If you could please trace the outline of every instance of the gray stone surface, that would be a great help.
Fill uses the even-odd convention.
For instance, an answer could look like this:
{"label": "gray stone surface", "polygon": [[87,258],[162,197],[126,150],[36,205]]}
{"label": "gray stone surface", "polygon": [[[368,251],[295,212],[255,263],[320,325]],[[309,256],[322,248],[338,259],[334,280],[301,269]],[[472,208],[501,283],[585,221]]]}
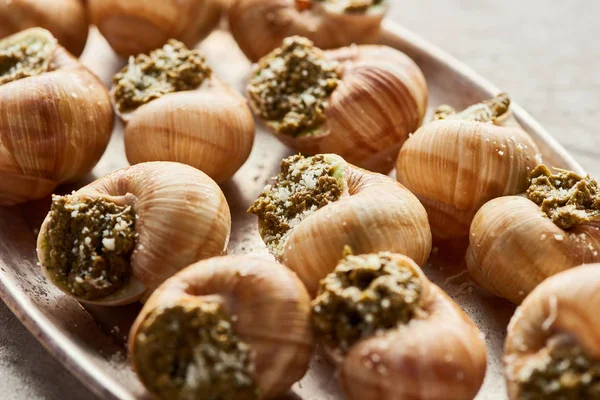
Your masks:
{"label": "gray stone surface", "polygon": [[[599,130],[595,125],[600,119],[600,51],[597,40],[600,35],[600,28],[595,19],[600,13],[600,3],[587,0],[574,0],[567,2],[551,2],[539,0],[491,2],[468,0],[415,0],[398,2],[392,9],[391,18],[415,31],[460,59],[509,93],[561,142],[592,175],[600,176]],[[26,330],[4,305],[0,303],[0,399],[91,400],[95,398],[49,356],[45,350]]]}

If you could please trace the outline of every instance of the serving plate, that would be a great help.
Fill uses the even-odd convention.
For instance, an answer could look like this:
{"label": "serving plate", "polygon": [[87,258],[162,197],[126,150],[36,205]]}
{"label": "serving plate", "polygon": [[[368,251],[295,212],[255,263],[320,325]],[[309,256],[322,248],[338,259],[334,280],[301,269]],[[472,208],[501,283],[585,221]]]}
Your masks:
{"label": "serving plate", "polygon": [[[0,208],[0,296],[35,337],[69,370],[102,399],[143,399],[150,398],[128,365],[125,348],[127,332],[141,305],[113,308],[83,306],[57,289],[43,277],[37,263],[35,248],[37,229],[50,206],[50,198],[14,207]],[[506,398],[502,373],[501,358],[506,326],[515,308],[511,304],[488,295],[475,287],[469,280],[461,258],[449,248],[434,248],[431,258],[424,268],[426,274],[456,300],[477,324],[485,335],[488,349],[488,369],[486,379],[477,399],[498,400]],[[495,95],[499,90],[461,63],[413,33],[393,23],[385,23],[378,42],[401,50],[414,59],[426,76],[430,93],[430,110],[441,103],[449,103],[458,109]],[[246,210],[272,176],[277,175],[280,160],[292,153],[258,125],[255,145],[250,158],[232,180],[222,186],[231,209],[233,223],[229,254],[247,253],[271,258],[258,234],[255,217],[247,214]],[[199,46],[217,74],[242,91],[250,66],[227,31],[217,30]],[[317,351],[306,376],[294,386],[285,399],[308,400],[335,400],[343,398],[337,387],[333,369]],[[535,140],[548,164],[583,172],[581,167],[533,118],[517,105],[512,104],[513,115]],[[125,61],[117,57],[97,31],[93,27],[86,50],[80,59],[109,86],[112,75],[124,65]],[[92,173],[83,181],[71,186],[58,188],[60,192],[68,192],[127,164],[123,142],[122,126],[118,121],[107,151]]]}

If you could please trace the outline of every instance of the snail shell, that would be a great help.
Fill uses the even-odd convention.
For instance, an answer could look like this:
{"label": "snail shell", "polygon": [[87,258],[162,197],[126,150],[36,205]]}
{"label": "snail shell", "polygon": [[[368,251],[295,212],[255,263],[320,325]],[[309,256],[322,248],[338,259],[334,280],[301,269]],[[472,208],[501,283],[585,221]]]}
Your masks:
{"label": "snail shell", "polygon": [[387,10],[387,2],[362,13],[346,13],[340,10],[338,5],[320,1],[280,0],[238,0],[233,2],[229,10],[229,27],[240,48],[251,61],[256,61],[281,44],[284,38],[296,35],[304,36],[315,42],[316,46],[325,49],[337,48],[355,43],[371,43],[375,41],[379,34],[381,22]]}
{"label": "snail shell", "polygon": [[425,210],[414,195],[399,183],[389,177],[358,168],[344,161],[341,157],[334,155],[325,155],[339,165],[342,172],[343,192],[340,199],[317,210],[294,227],[288,239],[282,246],[281,261],[298,274],[310,293],[314,295],[318,289],[319,281],[334,269],[341,257],[345,246],[350,246],[356,254],[362,254],[383,251],[391,251],[405,254],[421,265],[427,260],[431,249],[431,235]]}
{"label": "snail shell", "polygon": [[[324,114],[324,124],[315,132],[307,135],[293,136],[277,132],[276,127],[277,121],[264,121],[277,138],[287,145],[307,155],[323,153],[335,153],[359,167],[386,174],[392,169],[399,150],[411,134],[421,125],[427,108],[428,92],[425,79],[419,67],[405,54],[388,46],[362,45],[321,52],[323,58],[331,62],[339,63],[340,82],[328,99]],[[268,56],[257,64],[258,69],[265,67]],[[258,116],[260,112],[250,98],[250,105]]]}
{"label": "snail shell", "polygon": [[[133,367],[147,387],[153,383],[145,380],[144,370],[147,366],[139,364],[139,336],[144,333],[144,327],[149,315],[156,310],[164,312],[170,307],[187,306],[193,307],[204,302],[218,302],[223,304],[241,341],[250,346],[254,368],[253,378],[259,389],[260,399],[275,398],[285,393],[307,370],[313,347],[313,341],[310,324],[310,299],[303,285],[292,272],[276,262],[245,256],[235,256],[217,257],[194,264],[181,271],[161,285],[147,301],[131,329],[128,348]],[[212,373],[206,370],[202,373]]]}
{"label": "snail shell", "polygon": [[[597,291],[600,286],[600,264],[588,264],[567,270],[547,279],[531,292],[516,311],[509,325],[504,354],[505,374],[510,400],[521,398],[522,384],[533,377],[536,369],[544,369],[547,362],[553,362],[551,347],[558,341],[566,341],[568,346],[579,346],[588,358],[597,364],[600,359],[600,324],[598,324],[597,311],[600,306],[600,298]],[[565,361],[567,369],[563,367],[564,380],[560,380],[561,376],[545,377],[546,389],[558,382],[566,384],[565,392],[570,393],[568,386],[574,391],[583,386],[578,375],[567,376],[572,365]],[[577,367],[577,374],[583,375],[587,372],[583,363]],[[575,398],[588,398],[582,390]],[[552,393],[548,392],[545,398],[553,398]],[[560,385],[556,385],[556,389],[561,389]],[[596,383],[597,375],[593,378]]]}
{"label": "snail shell", "polygon": [[[119,91],[122,73],[115,76],[115,83],[110,93],[117,113],[126,124],[124,134],[126,155],[129,162],[133,164],[150,161],[171,161],[185,163],[203,171],[218,183],[224,182],[233,176],[249,157],[253,145],[255,133],[254,119],[244,97],[216,76],[202,60],[201,66],[207,70],[208,74],[195,89],[178,91],[163,94],[156,98],[146,99],[146,103],[136,108],[121,111],[116,97]],[[178,59],[186,58],[199,60],[203,59],[197,50],[189,50],[181,43],[170,41],[164,48],[156,50],[161,53],[168,47],[178,55]],[[198,68],[199,77],[207,72],[192,64],[171,68],[174,75],[182,69]],[[148,57],[164,60],[164,55],[158,57],[154,51],[150,55],[139,59],[144,63],[148,63]],[[137,62],[137,57],[123,70],[134,68],[131,64]],[[170,60],[163,63],[169,65]],[[144,79],[137,78],[141,83]]]}
{"label": "snail shell", "polygon": [[176,39],[185,43],[188,47],[192,47],[211,32],[218,24],[222,10],[222,3],[218,0],[154,0],[150,2],[145,0],[88,0],[88,5],[92,21],[98,28],[113,49],[121,56],[127,56],[141,54],[160,47],[170,39]]}
{"label": "snail shell", "polygon": [[255,132],[253,116],[243,97],[217,77],[212,77],[197,90],[172,93],[163,96],[137,109],[129,116],[124,135],[126,154],[129,162],[133,164],[149,161],[175,161],[190,165],[204,172],[218,183],[224,182],[233,176],[245,162],[249,156],[253,145]]}
{"label": "snail shell", "polygon": [[76,181],[89,173],[104,153],[112,132],[113,114],[108,91],[96,77],[63,48],[49,32],[40,28],[30,28],[0,41],[0,47],[27,39],[36,40],[49,46],[49,62],[45,70],[34,76],[25,77],[0,85],[0,205],[10,205],[48,196],[59,183]]}
{"label": "snail shell", "polygon": [[[130,259],[131,277],[120,289],[105,297],[92,300],[77,298],[82,302],[112,305],[132,303],[147,296],[166,279],[191,263],[209,257],[222,254],[226,249],[231,227],[231,218],[226,200],[218,185],[202,172],[183,164],[167,162],[152,162],[139,164],[116,171],[80,189],[72,195],[82,199],[101,199],[123,206],[131,206],[136,215],[135,226],[135,247]],[[53,213],[49,213],[42,225],[38,239],[38,256],[42,269],[48,278],[66,293],[71,294],[48,270],[49,249],[45,242],[52,233],[48,228]]]}
{"label": "snail shell", "polygon": [[[387,328],[381,328],[371,335],[361,339],[350,346],[345,354],[333,345],[327,346],[339,367],[339,380],[347,398],[351,400],[403,400],[407,399],[424,400],[470,400],[474,398],[483,383],[486,370],[486,348],[483,336],[468,316],[442,290],[427,279],[417,264],[409,258],[400,254],[380,253],[357,256],[366,260],[383,255],[405,271],[400,275],[374,278],[369,285],[370,290],[376,290],[383,297],[379,300],[382,308],[384,299],[388,301],[388,314],[380,313],[373,310],[372,292],[361,292],[365,287],[354,287],[360,299],[374,314],[356,313],[355,329],[364,328],[365,318],[370,315],[372,321],[380,321],[391,316],[392,312],[399,312],[398,306],[405,300],[404,307],[417,307],[409,321]],[[420,287],[418,300],[407,296],[408,292],[415,290],[414,281],[408,285],[404,280],[408,271],[415,277]],[[365,269],[351,271],[358,274],[346,276],[351,281],[355,279],[364,286],[370,277]],[[336,309],[338,313],[344,313],[348,306],[339,304]],[[347,290],[346,282],[342,280],[341,285]],[[389,297],[394,290],[398,290],[395,296]],[[392,278],[386,284],[385,278]]]}
{"label": "snail shell", "polygon": [[566,269],[585,263],[600,262],[600,223],[594,221],[574,226],[567,230],[562,229],[544,215],[535,203],[524,197],[509,196],[495,199],[487,203],[478,211],[473,220],[470,232],[470,244],[466,257],[469,274],[476,283],[492,293],[518,304],[539,284],[545,279]]}
{"label": "snail shell", "polygon": [[444,119],[431,122],[421,127],[406,141],[399,154],[396,166],[398,180],[414,193],[424,205],[428,213],[434,237],[442,240],[465,237],[468,233],[470,224],[477,210],[486,202],[497,197],[521,193],[527,189],[530,173],[539,162],[539,152],[536,145],[526,132],[516,125],[509,116],[494,123],[454,119]]}
{"label": "snail shell", "polygon": [[28,28],[39,27],[46,29],[57,39],[59,43],[75,56],[79,56],[83,51],[87,41],[89,26],[89,20],[86,7],[85,0],[1,0],[0,5],[0,38],[19,32]]}

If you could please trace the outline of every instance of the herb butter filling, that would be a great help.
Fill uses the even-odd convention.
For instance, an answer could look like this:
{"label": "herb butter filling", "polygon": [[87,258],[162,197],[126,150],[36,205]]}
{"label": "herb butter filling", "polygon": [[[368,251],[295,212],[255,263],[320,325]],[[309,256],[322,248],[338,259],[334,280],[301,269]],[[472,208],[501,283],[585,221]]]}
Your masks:
{"label": "herb butter filling", "polygon": [[439,107],[434,111],[433,120],[459,120],[481,122],[487,123],[488,122],[494,123],[508,112],[510,105],[510,98],[505,94],[503,93],[493,98],[471,106],[462,111],[458,111],[448,105],[443,105]]}
{"label": "herb butter filling", "polygon": [[211,76],[212,71],[198,50],[190,50],[182,43],[176,40],[170,40],[162,48],[154,50],[149,55],[143,54],[129,58],[128,65],[113,77],[113,87],[111,91],[119,111],[124,112],[132,111],[141,106],[164,95],[169,93],[195,89],[201,85],[203,81]]}
{"label": "herb butter filling", "polygon": [[46,271],[60,287],[77,297],[89,300],[104,298],[125,285],[129,280],[131,271],[130,259],[135,243],[135,214],[130,206],[120,206],[100,198],[92,199],[82,198],[75,194],[66,196],[53,196],[49,221],[42,250],[45,254],[44,260]]}
{"label": "herb butter filling", "polygon": [[392,259],[389,253],[353,256],[349,255],[342,259],[333,272],[321,281],[317,297],[312,302],[312,321],[316,336],[320,338],[327,344],[345,353],[357,341],[371,336],[382,330],[390,329],[409,322],[420,310],[420,302],[422,291],[422,284],[417,274],[410,268],[400,265]]}
{"label": "herb butter filling", "polygon": [[152,311],[144,321],[135,339],[134,365],[146,387],[162,399],[175,400],[253,400],[258,398],[258,389],[252,377],[254,369],[250,347],[241,341],[235,332],[230,319],[219,303],[207,302],[195,305],[175,306],[167,308],[158,308]]}
{"label": "herb butter filling", "polygon": [[382,4],[384,0],[317,0],[318,2],[330,4],[338,6],[342,9],[343,12],[352,13],[364,13],[374,7]]}
{"label": "herb butter filling", "polygon": [[600,192],[597,181],[589,176],[583,177],[573,172],[560,169],[554,174],[544,165],[538,165],[532,172],[530,185],[527,191],[528,199],[536,203],[549,219],[562,229],[568,229],[576,225],[591,221],[600,219]]}
{"label": "herb butter filling", "polygon": [[0,85],[25,78],[39,75],[45,72],[49,69],[50,60],[54,49],[54,45],[51,41],[32,35],[30,36],[22,36],[17,42],[10,38],[0,41]]}
{"label": "herb butter filling", "polygon": [[295,155],[284,159],[281,163],[281,172],[276,176],[274,184],[266,186],[261,194],[247,212],[257,215],[259,219],[261,235],[270,251],[278,257],[282,255],[285,243],[294,228],[307,217],[328,204],[339,200],[343,190],[341,169],[338,163],[328,160],[324,154],[306,158],[300,155]]}
{"label": "herb butter filling", "polygon": [[594,360],[589,357],[581,346],[568,335],[559,335],[550,339],[546,347],[542,349],[535,359],[523,366],[517,378],[519,386],[519,400],[563,400],[577,399],[600,400],[600,360]]}
{"label": "herb butter filling", "polygon": [[276,49],[262,59],[258,65],[258,69],[249,81],[248,90],[251,104],[260,117],[268,122],[281,134],[293,136],[308,135],[313,133],[325,122],[325,110],[327,106],[329,97],[339,84],[340,76],[336,70],[337,63],[326,60],[323,52],[314,46],[310,40],[298,36],[294,36],[284,39],[282,47]]}

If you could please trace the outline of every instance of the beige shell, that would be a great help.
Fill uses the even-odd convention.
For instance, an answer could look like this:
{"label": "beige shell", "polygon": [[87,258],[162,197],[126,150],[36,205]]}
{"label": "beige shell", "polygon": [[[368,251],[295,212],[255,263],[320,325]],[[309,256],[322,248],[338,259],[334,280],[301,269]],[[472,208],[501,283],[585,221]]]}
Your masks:
{"label": "beige shell", "polygon": [[545,280],[525,299],[514,315],[508,328],[504,359],[506,380],[510,399],[515,400],[519,398],[518,376],[528,362],[537,359],[539,350],[544,349],[549,338],[558,335],[571,335],[588,354],[596,360],[600,359],[600,327],[597,314],[600,304],[598,289],[600,285],[600,264],[589,264],[570,269]]}
{"label": "beige shell", "polygon": [[468,271],[474,281],[492,293],[518,304],[538,285],[547,278],[569,268],[585,263],[600,262],[600,223],[594,222],[577,225],[568,230],[561,229],[545,216],[536,204],[524,197],[516,196],[509,196],[492,200],[484,205],[474,217],[470,232],[470,245],[466,256]]}
{"label": "beige shell", "polygon": [[311,294],[316,294],[320,280],[333,270],[342,256],[344,247],[348,245],[356,255],[384,251],[389,251],[404,254],[413,259],[418,265],[423,265],[431,252],[431,234],[425,210],[413,194],[397,182],[387,176],[363,170],[340,160],[345,166],[344,179],[347,190],[339,200],[320,209],[305,219],[296,226],[284,246],[282,258],[283,263],[297,273]]}
{"label": "beige shell", "polygon": [[48,71],[38,75],[13,81],[0,86],[0,205],[10,205],[48,196],[59,183],[77,181],[89,173],[104,153],[112,132],[113,114],[108,92],[95,76],[62,47],[56,41],[48,31],[38,28],[32,28],[4,39],[9,42],[30,35],[54,44],[55,48]]}
{"label": "beige shell", "polygon": [[44,28],[51,32],[61,45],[74,55],[79,56],[83,51],[88,37],[89,23],[85,0],[0,0],[0,39],[29,28],[38,27]]}
{"label": "beige shell", "polygon": [[[105,298],[95,301],[77,299],[83,302],[105,305],[118,305],[131,303],[148,296],[162,282],[189,264],[202,259],[223,254],[227,246],[231,228],[230,212],[225,198],[218,185],[202,172],[183,164],[168,162],[153,162],[139,164],[116,171],[87,185],[76,192],[79,196],[93,198],[102,197],[121,205],[131,205],[137,216],[135,229],[137,234],[136,246],[131,257],[132,279],[123,288]],[[41,250],[50,217],[49,214],[42,225],[38,239],[38,257],[44,273],[46,254]]]}
{"label": "beige shell", "polygon": [[482,334],[461,308],[439,288],[428,280],[417,265],[409,257],[393,254],[393,259],[401,265],[407,266],[417,273],[423,285],[421,305],[423,313],[418,314],[407,324],[372,337],[360,341],[351,347],[345,358],[340,360],[340,382],[348,400],[472,400],[480,389],[484,379],[487,365],[485,344]]}
{"label": "beige shell", "polygon": [[255,129],[253,116],[243,97],[228,85],[215,77],[211,77],[196,90],[169,93],[140,107],[132,112],[120,115],[127,122],[124,135],[126,154],[129,162],[133,164],[149,161],[173,161],[188,164],[204,172],[219,183],[230,179],[249,157],[254,141]]}
{"label": "beige shell", "polygon": [[[428,94],[425,78],[416,64],[404,53],[386,46],[375,46],[365,45],[348,47],[324,52],[326,58],[341,63],[341,82],[331,95],[325,113],[325,123],[318,133],[307,136],[294,137],[275,133],[277,138],[287,145],[308,155],[322,153],[335,153],[357,166],[377,172],[387,173],[393,168],[397,154],[409,135],[421,125],[427,108]],[[274,132],[274,127],[267,120],[266,125]]]}
{"label": "beige shell", "polygon": [[252,348],[255,368],[255,379],[261,394],[260,399],[276,398],[284,393],[306,373],[313,348],[313,341],[310,323],[310,298],[303,285],[293,273],[276,262],[244,255],[213,258],[191,265],[168,280],[153,293],[138,316],[130,332],[128,346],[130,357],[135,351],[135,338],[147,315],[158,307],[166,307],[200,302],[209,297],[213,301],[217,298],[222,301],[230,315],[237,317],[234,323],[234,328],[240,339]]}
{"label": "beige shell", "polygon": [[343,13],[336,9],[337,5],[326,2],[304,0],[238,0],[233,2],[229,10],[229,27],[240,48],[251,61],[256,61],[280,45],[285,37],[297,35],[306,37],[314,42],[316,46],[325,49],[337,48],[355,43],[373,43],[379,34],[381,22],[387,10],[387,2],[365,14],[355,14]]}
{"label": "beige shell", "polygon": [[88,0],[88,5],[92,22],[97,26],[112,48],[122,56],[127,56],[141,54],[163,46],[170,39],[176,39],[185,43],[188,47],[192,47],[211,32],[219,22],[223,7],[220,0],[111,0]]}
{"label": "beige shell", "polygon": [[396,166],[398,179],[421,200],[427,210],[434,237],[442,240],[464,237],[468,234],[471,221],[478,209],[486,202],[497,197],[522,193],[527,189],[530,173],[539,161],[539,152],[536,145],[526,132],[519,127],[512,124],[510,118],[502,125],[472,121],[450,120],[441,120],[428,123],[415,132],[402,148],[398,157]]}

